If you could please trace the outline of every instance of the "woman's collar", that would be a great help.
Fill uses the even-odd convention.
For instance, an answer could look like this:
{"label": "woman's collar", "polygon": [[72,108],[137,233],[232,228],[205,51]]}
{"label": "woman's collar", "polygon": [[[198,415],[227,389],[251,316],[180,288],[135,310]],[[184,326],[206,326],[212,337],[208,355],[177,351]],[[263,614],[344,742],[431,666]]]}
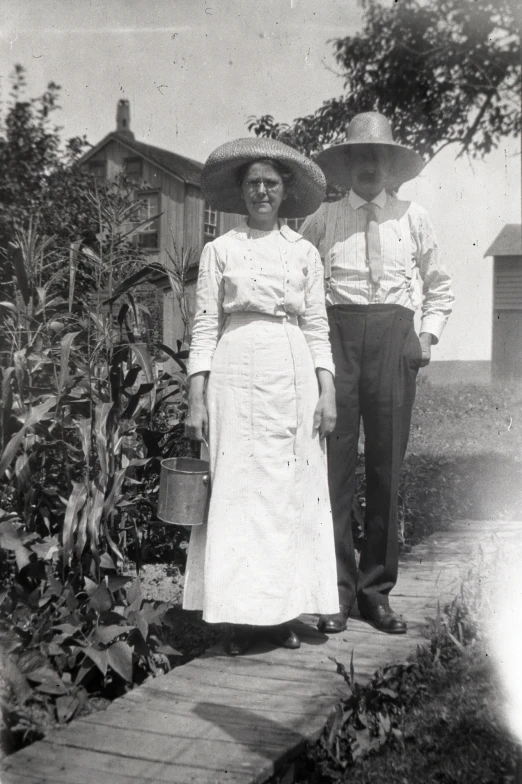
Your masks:
{"label": "woman's collar", "polygon": [[[296,242],[302,239],[301,235],[294,231],[286,224],[279,220],[279,230],[282,236],[289,242]],[[231,234],[236,238],[240,240],[247,240],[249,235],[249,228],[245,219],[243,222],[229,232]]]}

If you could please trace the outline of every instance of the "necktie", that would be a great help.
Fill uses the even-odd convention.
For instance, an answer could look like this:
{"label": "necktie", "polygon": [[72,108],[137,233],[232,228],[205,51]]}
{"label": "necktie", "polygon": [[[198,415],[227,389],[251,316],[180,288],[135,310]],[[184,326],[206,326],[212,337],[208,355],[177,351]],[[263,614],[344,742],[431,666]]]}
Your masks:
{"label": "necktie", "polygon": [[374,282],[378,283],[383,273],[383,264],[379,232],[379,228],[376,205],[372,203],[365,203],[362,207],[366,214],[367,220],[365,233],[366,239],[366,256],[369,263],[371,276]]}

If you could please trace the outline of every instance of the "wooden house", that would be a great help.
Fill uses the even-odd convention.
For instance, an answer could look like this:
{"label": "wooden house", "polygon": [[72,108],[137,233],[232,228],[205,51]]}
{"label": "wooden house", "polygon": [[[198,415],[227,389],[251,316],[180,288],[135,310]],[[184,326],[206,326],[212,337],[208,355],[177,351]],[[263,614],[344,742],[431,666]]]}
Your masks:
{"label": "wooden house", "polygon": [[505,377],[522,377],[522,226],[518,224],[506,224],[484,255],[492,256],[494,261],[493,276],[493,314],[492,337],[492,378]]}
{"label": "wooden house", "polygon": [[[116,128],[84,155],[82,163],[96,178],[111,179],[123,172],[136,183],[136,196],[141,204],[138,223],[161,213],[159,218],[138,234],[137,241],[152,262],[169,263],[169,259],[184,251],[192,253],[192,263],[187,276],[187,299],[190,312],[193,306],[199,259],[203,245],[226,232],[241,220],[241,216],[216,212],[204,199],[201,192],[200,181],[203,165],[199,162],[169,151],[136,140],[131,129],[129,101],[122,99],[117,104]],[[163,292],[163,341],[173,346],[184,337],[184,326],[177,300],[170,288],[168,277],[157,278],[156,284]]]}

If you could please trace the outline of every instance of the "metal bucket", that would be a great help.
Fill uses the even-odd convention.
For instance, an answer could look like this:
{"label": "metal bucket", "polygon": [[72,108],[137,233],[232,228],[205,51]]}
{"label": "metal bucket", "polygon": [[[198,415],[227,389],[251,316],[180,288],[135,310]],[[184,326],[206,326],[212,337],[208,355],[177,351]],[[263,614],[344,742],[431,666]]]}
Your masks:
{"label": "metal bucket", "polygon": [[157,516],[163,523],[184,526],[202,525],[207,520],[210,491],[209,465],[208,461],[193,458],[179,457],[177,458],[167,458],[161,461],[161,467]]}

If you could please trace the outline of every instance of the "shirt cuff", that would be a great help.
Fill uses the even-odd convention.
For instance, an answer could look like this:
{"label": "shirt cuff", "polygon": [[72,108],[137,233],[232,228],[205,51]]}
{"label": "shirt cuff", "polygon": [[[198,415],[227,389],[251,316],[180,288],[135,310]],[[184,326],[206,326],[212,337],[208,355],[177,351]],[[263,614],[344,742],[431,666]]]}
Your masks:
{"label": "shirt cuff", "polygon": [[208,354],[198,355],[189,356],[187,367],[187,376],[189,377],[194,374],[200,372],[209,372],[211,369],[212,356]]}
{"label": "shirt cuff", "polygon": [[421,319],[420,333],[425,332],[431,333],[435,337],[434,344],[438,343],[446,322],[444,318],[436,315],[427,315]]}
{"label": "shirt cuff", "polygon": [[329,370],[335,378],[335,367],[332,359],[324,358],[318,358],[314,360],[314,366],[315,370],[322,369]]}

